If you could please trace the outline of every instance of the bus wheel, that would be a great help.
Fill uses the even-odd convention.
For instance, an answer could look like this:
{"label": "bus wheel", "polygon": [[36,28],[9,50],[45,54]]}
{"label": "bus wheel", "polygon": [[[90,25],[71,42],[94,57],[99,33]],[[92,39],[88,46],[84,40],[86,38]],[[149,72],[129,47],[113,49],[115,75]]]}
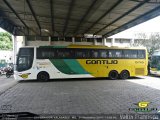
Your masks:
{"label": "bus wheel", "polygon": [[120,78],[122,79],[126,79],[130,77],[130,75],[128,71],[127,70],[123,70],[120,74]]}
{"label": "bus wheel", "polygon": [[109,77],[110,79],[114,80],[118,78],[118,72],[115,70],[111,71],[110,70]]}
{"label": "bus wheel", "polygon": [[37,79],[37,80],[44,81],[48,81],[49,79],[49,74],[46,72],[40,72],[39,74],[38,72]]}

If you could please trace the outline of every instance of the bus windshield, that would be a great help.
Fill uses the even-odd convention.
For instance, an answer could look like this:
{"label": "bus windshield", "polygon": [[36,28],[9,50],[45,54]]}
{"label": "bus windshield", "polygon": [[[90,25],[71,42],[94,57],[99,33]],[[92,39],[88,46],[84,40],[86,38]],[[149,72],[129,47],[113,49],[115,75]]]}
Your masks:
{"label": "bus windshield", "polygon": [[34,55],[34,49],[32,48],[21,48],[17,57],[17,68],[16,66],[17,70],[17,71],[21,72],[19,71],[24,71],[30,69],[32,66]]}
{"label": "bus windshield", "polygon": [[151,60],[151,67],[154,68],[158,68],[158,67],[160,64],[160,56],[153,56]]}

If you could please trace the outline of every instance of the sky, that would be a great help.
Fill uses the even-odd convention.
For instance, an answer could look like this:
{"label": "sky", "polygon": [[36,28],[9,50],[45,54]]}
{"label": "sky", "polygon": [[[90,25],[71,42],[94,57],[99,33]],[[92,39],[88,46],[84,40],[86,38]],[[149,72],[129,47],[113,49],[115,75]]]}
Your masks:
{"label": "sky", "polygon": [[149,33],[160,32],[160,16],[159,16],[157,17],[156,17],[152,19],[138,25],[126,30],[112,36],[109,38],[122,38],[120,37],[126,38],[124,37],[128,38],[128,37],[132,38],[134,37],[136,33]]}
{"label": "sky", "polygon": [[0,32],[7,32],[5,30],[0,27]]}
{"label": "sky", "polygon": [[[136,33],[140,33],[144,32],[147,33],[160,32],[160,16],[157,17],[152,19],[136,26],[131,28],[119,33],[112,36],[109,38],[132,38],[134,37]],[[0,32],[4,32],[6,31],[1,28],[0,29]]]}

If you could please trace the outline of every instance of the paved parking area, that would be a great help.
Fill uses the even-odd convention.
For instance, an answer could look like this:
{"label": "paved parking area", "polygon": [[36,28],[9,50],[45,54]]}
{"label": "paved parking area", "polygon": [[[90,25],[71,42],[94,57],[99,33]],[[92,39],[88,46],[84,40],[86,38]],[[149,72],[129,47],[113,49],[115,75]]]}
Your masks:
{"label": "paved parking area", "polygon": [[[0,112],[30,112],[38,114],[46,114],[44,113],[51,114],[51,113],[58,114],[103,114],[108,113],[106,114],[113,113],[136,113],[128,109],[133,108],[139,107],[134,104],[143,101],[147,101],[151,102],[149,105],[150,108],[157,108],[157,110],[150,113],[157,113],[160,108],[160,78],[148,77],[142,77],[140,78],[134,78],[126,80],[113,80],[97,79],[93,79],[63,80],[53,80],[48,82],[26,81],[21,81],[17,84],[0,95]],[[155,86],[150,83],[157,83]],[[158,90],[156,87],[159,85]]]}
{"label": "paved parking area", "polygon": [[12,87],[17,84],[17,81],[13,79],[13,76],[9,77],[11,78],[7,78],[5,77],[7,76],[4,75],[0,76],[0,94],[1,94],[5,91],[11,87]]}

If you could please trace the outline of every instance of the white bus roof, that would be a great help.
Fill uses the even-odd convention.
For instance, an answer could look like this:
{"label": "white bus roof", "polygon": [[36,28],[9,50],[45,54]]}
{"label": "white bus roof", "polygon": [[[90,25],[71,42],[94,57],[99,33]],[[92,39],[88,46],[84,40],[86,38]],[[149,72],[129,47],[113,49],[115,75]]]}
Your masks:
{"label": "white bus roof", "polygon": [[160,50],[155,50],[152,56],[160,56]]}

